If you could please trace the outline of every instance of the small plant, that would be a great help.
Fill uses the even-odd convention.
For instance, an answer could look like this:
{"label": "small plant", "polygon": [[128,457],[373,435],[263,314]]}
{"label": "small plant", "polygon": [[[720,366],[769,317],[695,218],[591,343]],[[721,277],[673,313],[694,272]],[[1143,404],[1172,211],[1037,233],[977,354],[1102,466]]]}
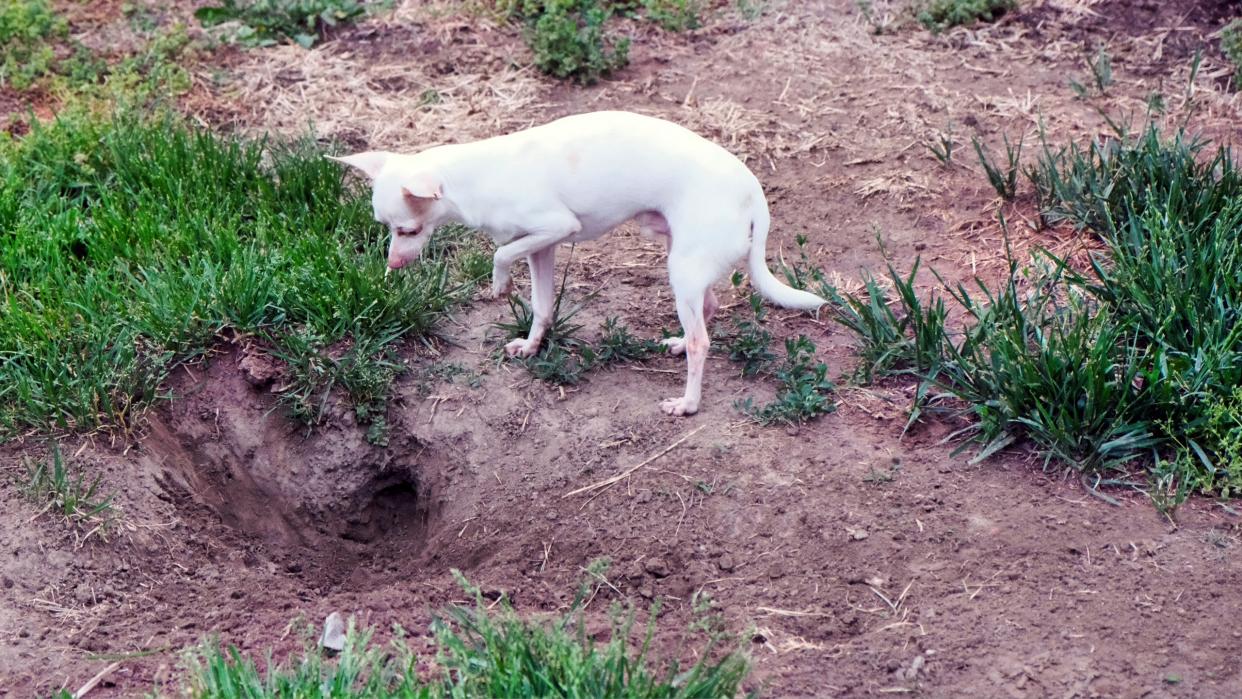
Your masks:
{"label": "small plant", "polygon": [[638,338],[632,335],[628,327],[620,323],[616,317],[610,317],[604,320],[601,339],[591,348],[589,363],[591,367],[602,367],[625,361],[641,361],[666,351],[666,347],[660,342],[654,340]]}
{"label": "small plant", "polygon": [[914,9],[918,21],[934,32],[940,32],[955,26],[973,24],[978,21],[991,22],[1017,7],[1016,0],[915,0]]}
{"label": "small plant", "polygon": [[64,461],[58,445],[53,445],[51,462],[27,463],[23,489],[27,496],[46,511],[54,513],[75,524],[89,523],[103,525],[112,519],[112,496],[102,496],[99,489],[103,476],[98,476],[88,482],[83,472],[73,473]]}
{"label": "small plant", "polygon": [[[1086,62],[1088,68],[1092,74],[1094,93],[1098,95],[1104,95],[1113,82],[1111,58],[1105,48],[1101,46],[1094,57],[1088,58]],[[1092,92],[1088,88],[1075,80],[1070,79],[1070,88],[1080,97],[1087,97]]]}
{"label": "small plant", "polygon": [[[309,639],[301,657],[277,665],[269,656],[264,670],[233,647],[223,651],[215,640],[206,642],[186,656],[182,695],[202,699],[277,699],[281,697],[352,697],[358,699],[404,698],[419,699],[542,697],[592,697],[602,699],[731,699],[738,696],[750,663],[709,605],[696,596],[690,634],[706,636],[704,647],[675,652],[666,658],[651,657],[659,606],[655,604],[645,633],[635,633],[633,609],[619,604],[613,608],[613,623],[606,642],[586,632],[585,607],[602,578],[604,565],[593,563],[567,612],[544,620],[520,618],[504,598],[494,603],[456,571],[452,571],[475,604],[451,607],[431,625],[437,647],[435,669],[420,675],[419,660],[405,642],[404,632],[397,627],[394,640],[385,647],[371,645],[372,629],[359,629],[352,618],[347,622],[345,646],[335,661],[327,661]],[[682,657],[696,658],[685,666]]]}
{"label": "small plant", "polygon": [[51,40],[68,35],[68,23],[55,13],[49,0],[4,0],[0,5],[0,87],[10,86],[19,90],[26,89],[43,76],[53,71],[55,55]]}
{"label": "small plant", "polygon": [[946,167],[951,166],[955,145],[952,130],[952,123],[950,122],[945,131],[937,134],[934,141],[930,141],[925,145],[939,163]]}
{"label": "small plant", "polygon": [[1235,67],[1232,78],[1234,91],[1242,91],[1242,19],[1235,19],[1223,28],[1220,34],[1220,49],[1227,59],[1233,63]]}
{"label": "small plant", "polygon": [[516,14],[527,19],[529,24],[526,34],[526,41],[534,53],[534,63],[542,71],[560,79],[573,79],[583,84],[592,84],[628,63],[629,39],[611,36],[605,32],[605,25],[614,12],[605,0],[542,0],[542,5],[537,0],[524,4]]}
{"label": "small plant", "polygon": [[659,24],[663,29],[673,32],[683,32],[700,28],[702,24],[702,15],[704,8],[704,0],[642,0],[642,4],[645,10],[647,18]]}
{"label": "small plant", "polygon": [[755,406],[751,397],[736,403],[737,408],[761,424],[767,425],[778,423],[793,425],[802,423],[835,410],[835,404],[832,399],[835,387],[827,378],[827,367],[825,363],[815,361],[815,346],[807,336],[800,335],[796,338],[787,338],[785,342],[786,360],[773,372],[780,386],[776,399],[772,402],[762,406]]}
{"label": "small plant", "polygon": [[195,17],[207,28],[231,22],[238,24],[230,39],[246,46],[265,46],[288,40],[308,49],[321,38],[326,29],[358,19],[368,11],[368,4],[357,0],[221,0],[221,4],[202,7],[195,11]]}
{"label": "small plant", "polygon": [[728,339],[726,347],[731,361],[742,362],[742,376],[754,376],[766,371],[776,358],[770,347],[773,338],[770,332],[765,329],[763,325],[766,312],[761,299],[757,294],[751,294],[748,298],[751,314],[749,318],[733,317],[734,331]]}
{"label": "small plant", "polygon": [[1020,159],[1024,138],[1020,138],[1016,145],[1012,144],[1005,133],[1003,136],[1006,156],[1006,164],[1002,166],[993,160],[989,150],[984,146],[977,137],[972,137],[972,143],[991,185],[1004,201],[1012,201],[1016,195],[1018,176],[1020,172]]}

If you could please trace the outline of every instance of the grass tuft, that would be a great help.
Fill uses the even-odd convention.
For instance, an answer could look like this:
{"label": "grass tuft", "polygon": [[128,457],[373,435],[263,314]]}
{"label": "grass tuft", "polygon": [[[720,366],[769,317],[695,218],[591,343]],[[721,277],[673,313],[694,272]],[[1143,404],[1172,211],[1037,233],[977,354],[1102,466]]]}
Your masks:
{"label": "grass tuft", "polygon": [[[224,651],[216,642],[205,642],[187,658],[187,675],[180,694],[196,699],[266,699],[319,696],[365,698],[447,699],[451,697],[499,698],[576,697],[607,699],[724,699],[738,696],[750,664],[701,597],[696,606],[699,617],[692,629],[706,635],[705,646],[694,650],[694,661],[683,665],[680,652],[666,658],[653,658],[652,647],[659,605],[650,614],[651,621],[636,644],[633,609],[618,605],[613,610],[613,623],[607,642],[586,631],[584,606],[593,595],[591,581],[583,584],[567,612],[544,620],[520,618],[504,598],[495,604],[455,572],[475,605],[450,607],[432,626],[437,648],[435,667],[420,677],[417,660],[399,628],[388,646],[372,646],[372,630],[357,628],[352,619],[348,622],[344,649],[334,661],[309,646],[298,659],[276,664],[269,655],[264,669],[232,647]],[[600,574],[603,566],[594,563],[588,571]]]}
{"label": "grass tuft", "polygon": [[49,512],[73,524],[100,528],[106,526],[113,518],[112,495],[104,496],[100,491],[102,475],[88,481],[84,473],[71,468],[65,463],[58,445],[53,445],[51,461],[27,462],[22,490],[31,501],[42,508],[42,512]]}

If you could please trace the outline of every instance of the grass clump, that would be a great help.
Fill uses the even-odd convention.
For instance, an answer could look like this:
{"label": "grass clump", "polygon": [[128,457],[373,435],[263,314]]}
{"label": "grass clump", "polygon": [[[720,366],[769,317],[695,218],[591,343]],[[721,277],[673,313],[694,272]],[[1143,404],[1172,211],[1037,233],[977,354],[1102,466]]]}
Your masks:
{"label": "grass clump", "polygon": [[52,40],[65,37],[68,33],[68,23],[56,14],[48,0],[1,0],[0,5],[0,87],[12,87],[19,90],[27,89],[40,78],[52,72],[56,61]]}
{"label": "grass clump", "polygon": [[[1133,473],[1144,466],[1165,493],[1207,492],[1228,495],[1238,490],[1242,405],[1236,387],[1242,383],[1242,248],[1236,241],[1242,223],[1242,180],[1228,147],[1207,154],[1206,143],[1180,133],[1165,138],[1154,125],[1135,135],[1119,129],[1115,140],[1053,150],[1044,139],[1039,161],[1029,171],[1045,221],[1070,223],[1090,231],[1106,245],[1082,270],[1047,252],[1037,253],[1025,267],[1012,258],[999,284],[955,285],[925,301],[912,294],[913,275],[903,278],[890,267],[891,284],[900,291],[892,305],[871,283],[862,295],[837,295],[837,318],[861,337],[869,373],[907,369],[943,392],[937,397],[920,388],[915,411],[951,396],[973,420],[959,436],[970,436],[981,445],[976,461],[1020,440],[1030,441],[1049,463],[1059,462],[1089,474],[1141,487]],[[960,330],[947,328],[945,305],[959,309],[967,321]]]}
{"label": "grass clump", "polygon": [[316,648],[308,648],[300,658],[279,665],[268,658],[265,671],[234,649],[222,650],[214,643],[203,644],[188,660],[188,673],[180,694],[197,699],[325,697],[436,699],[455,697],[495,698],[588,697],[603,699],[722,699],[738,696],[750,665],[740,650],[727,650],[735,641],[721,631],[719,619],[709,614],[710,608],[701,609],[696,628],[706,631],[706,644],[694,652],[695,662],[684,666],[676,657],[653,659],[651,649],[658,609],[653,609],[641,642],[635,644],[634,611],[617,605],[613,610],[613,626],[608,640],[602,643],[586,632],[584,608],[593,588],[584,583],[567,612],[544,621],[520,618],[505,599],[494,605],[457,573],[460,582],[475,601],[473,607],[454,606],[432,625],[437,649],[436,668],[422,678],[416,671],[417,659],[404,641],[400,628],[387,648],[371,645],[372,632],[347,624],[346,645],[336,661],[325,660]]}
{"label": "grass clump", "polygon": [[1220,43],[1221,51],[1229,61],[1233,63],[1235,67],[1232,78],[1234,90],[1242,90],[1242,19],[1235,19],[1223,28],[1220,34]]}
{"label": "grass clump", "polygon": [[40,507],[42,512],[49,512],[77,525],[104,526],[113,518],[112,495],[104,496],[100,491],[101,475],[87,482],[85,474],[67,466],[57,445],[53,445],[51,461],[27,462],[22,490],[30,500]]}
{"label": "grass clump", "polygon": [[[406,273],[383,278],[386,233],[372,224],[367,194],[342,180],[340,170],[309,142],[286,143],[213,135],[172,117],[145,118],[124,114],[110,119],[75,111],[34,129],[22,139],[0,142],[0,382],[0,434],[27,430],[88,430],[102,425],[127,426],[146,405],[163,396],[161,382],[176,365],[210,355],[222,327],[267,338],[274,353],[291,359],[321,356],[334,385],[367,404],[377,393],[385,349],[404,338],[424,332],[465,287],[453,278],[451,257],[435,253]],[[307,359],[285,390],[321,397],[323,383]],[[299,418],[322,414],[322,409],[305,402]]]}
{"label": "grass clump", "polygon": [[233,22],[236,28],[228,35],[230,40],[246,46],[266,46],[289,40],[307,49],[313,46],[330,28],[359,19],[372,9],[387,3],[369,3],[358,0],[221,0],[221,4],[202,7],[195,11],[195,16],[206,28]]}
{"label": "grass clump", "polygon": [[973,24],[979,21],[993,22],[1007,12],[1016,9],[1016,0],[917,0],[914,9],[917,20],[927,28],[935,32],[939,32],[956,26]]}

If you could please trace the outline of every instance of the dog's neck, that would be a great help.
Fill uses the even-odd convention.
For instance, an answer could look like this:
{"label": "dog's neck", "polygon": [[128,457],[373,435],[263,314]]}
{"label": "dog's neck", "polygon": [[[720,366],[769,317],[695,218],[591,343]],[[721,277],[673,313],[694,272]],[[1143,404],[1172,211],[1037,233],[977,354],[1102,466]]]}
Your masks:
{"label": "dog's neck", "polygon": [[494,155],[485,148],[480,148],[481,142],[447,145],[419,154],[428,157],[428,167],[441,182],[443,202],[448,210],[438,224],[459,223],[468,227],[484,230],[500,244],[521,236],[522,232],[504,225],[505,214],[509,210],[507,188],[490,176],[494,168]]}

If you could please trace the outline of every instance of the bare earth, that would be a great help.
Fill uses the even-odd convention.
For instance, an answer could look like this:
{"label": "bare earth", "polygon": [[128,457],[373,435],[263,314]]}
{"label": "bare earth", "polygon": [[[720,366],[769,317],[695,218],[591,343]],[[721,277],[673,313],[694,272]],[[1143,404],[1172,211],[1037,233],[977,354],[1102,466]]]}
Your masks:
{"label": "bare earth", "polygon": [[[138,696],[175,677],[181,650],[212,634],[247,651],[297,649],[291,622],[341,610],[385,630],[400,623],[423,649],[431,614],[463,596],[448,571],[456,567],[486,590],[507,593],[521,612],[563,610],[589,562],[606,556],[612,563],[589,610],[601,624],[613,599],[664,599],[661,648],[676,653],[694,592],[709,591],[733,628],[750,640],[755,685],[767,696],[1220,697],[1242,696],[1239,517],[1211,500],[1191,500],[1169,521],[1140,492],[1111,490],[1112,505],[1019,449],[973,466],[940,440],[961,425],[930,421],[901,436],[912,387],[899,382],[841,390],[838,411],[800,429],[758,428],[731,407],[735,398],[772,395],[769,383],[743,378],[719,351],[710,358],[702,413],[682,420],[663,416],[657,400],[680,392],[684,362],[671,357],[594,374],[578,388],[551,388],[494,358],[507,305],[480,298],[443,322],[438,352],[410,347],[386,447],[371,446],[343,408],[331,426],[310,435],[274,410],[274,396],[246,381],[262,358],[247,339],[223,340],[211,363],[178,371],[169,384],[177,398],[154,409],[140,434],[72,438],[62,449],[104,476],[123,516],[107,541],[42,518],[15,488],[23,457],[45,453],[39,439],[2,448],[0,497],[0,697],[26,697],[78,686],[116,660],[122,661],[89,696]],[[218,129],[298,131],[307,125],[352,146],[410,148],[489,135],[576,111],[621,107],[681,121],[745,157],[769,191],[774,223],[770,260],[793,254],[793,236],[805,233],[812,258],[849,288],[883,263],[876,235],[902,270],[918,255],[951,278],[994,274],[1002,252],[993,196],[968,145],[973,132],[995,147],[1003,134],[1033,133],[1041,114],[1054,141],[1105,132],[1096,109],[1142,113],[1150,92],[1161,90],[1174,120],[1194,104],[1193,126],[1220,138],[1237,126],[1239,99],[1222,90],[1226,66],[1210,48],[1191,92],[1187,87],[1191,55],[1229,14],[1229,2],[1032,1],[997,25],[935,37],[913,26],[878,35],[848,0],[790,1],[752,20],[725,8],[702,31],[673,37],[636,24],[633,64],[613,80],[588,89],[554,84],[520,68],[526,50],[515,32],[420,1],[338,33],[311,53],[291,46],[203,55],[184,107]],[[626,230],[574,251],[569,287],[575,298],[600,291],[580,317],[591,333],[611,314],[646,336],[677,323],[659,245]],[[827,320],[773,310],[774,335],[809,334],[836,375],[853,368],[850,339]],[[1076,100],[1066,80],[1089,81],[1083,58],[1103,42],[1112,55],[1117,82],[1104,97]],[[1072,251],[1083,242],[1072,231],[1031,231],[1031,201],[1007,209],[1020,244]],[[923,144],[952,120],[959,145],[953,168],[936,163]],[[670,448],[613,487],[573,494]],[[427,368],[452,362],[471,372],[450,381],[431,377]],[[86,37],[110,27],[106,14],[74,25]],[[722,283],[725,322],[742,299]]]}

